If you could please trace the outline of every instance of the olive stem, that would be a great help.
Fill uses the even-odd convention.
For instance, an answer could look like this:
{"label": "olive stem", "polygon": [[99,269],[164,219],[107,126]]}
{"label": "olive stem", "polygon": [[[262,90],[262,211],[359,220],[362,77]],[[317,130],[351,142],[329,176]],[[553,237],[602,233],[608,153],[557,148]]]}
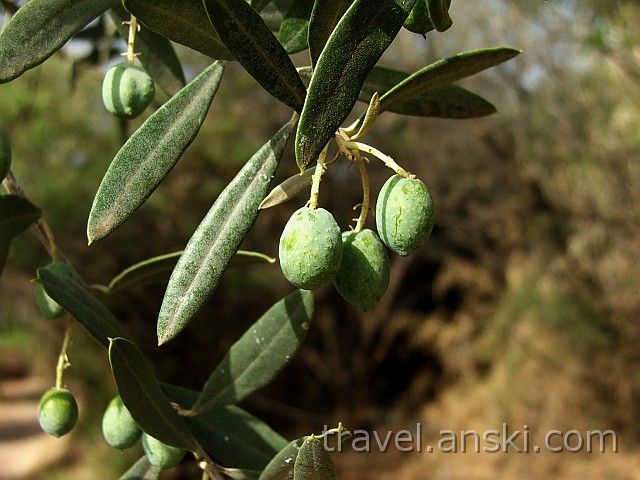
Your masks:
{"label": "olive stem", "polygon": [[369,210],[370,204],[370,189],[368,176],[365,164],[366,159],[360,155],[359,151],[355,151],[355,162],[360,172],[362,182],[363,194],[363,199],[360,205],[360,214],[357,220],[356,226],[354,230],[356,232],[360,232],[364,227]]}
{"label": "olive stem", "polygon": [[398,165],[391,157],[368,145],[360,142],[350,141],[344,144],[345,148],[351,151],[361,151],[372,155],[381,160],[385,165],[391,169],[397,174],[405,178],[415,178],[415,176]]}
{"label": "olive stem", "polygon": [[312,184],[309,202],[309,209],[314,210],[317,208],[319,196],[320,183],[322,179],[322,176],[327,169],[325,162],[328,149],[328,143],[320,154],[317,161],[317,166],[313,175],[312,176]]}
{"label": "olive stem", "polygon": [[55,387],[59,389],[63,388],[63,381],[64,371],[70,364],[68,359],[67,350],[70,343],[72,330],[74,325],[73,321],[70,321],[66,328],[63,342],[59,356],[56,368],[56,378]]}
{"label": "olive stem", "polygon": [[135,43],[135,37],[136,33],[140,28],[138,24],[135,16],[131,15],[129,22],[124,22],[129,24],[128,47],[126,55],[129,63],[133,65],[136,54],[134,49]]}

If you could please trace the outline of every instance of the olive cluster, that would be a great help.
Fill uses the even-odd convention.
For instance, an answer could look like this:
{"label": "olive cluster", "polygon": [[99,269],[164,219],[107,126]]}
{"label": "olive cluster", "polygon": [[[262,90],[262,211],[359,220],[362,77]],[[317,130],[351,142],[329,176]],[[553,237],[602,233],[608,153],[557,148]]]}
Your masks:
{"label": "olive cluster", "polygon": [[143,431],[134,420],[130,412],[124,404],[120,396],[115,396],[108,405],[104,413],[102,423],[103,436],[109,445],[120,450],[131,448],[141,439],[144,452],[150,463],[162,471],[173,467],[179,463],[185,455],[186,450],[165,444]]}
{"label": "olive cluster", "polygon": [[376,205],[376,217],[377,233],[369,229],[364,229],[342,232],[331,213],[323,208],[302,207],[295,212],[284,227],[279,244],[279,258],[283,274],[294,285],[303,289],[315,289],[332,282],[339,293],[345,300],[365,310],[369,309],[378,303],[388,288],[390,276],[389,269],[389,258],[385,247],[402,256],[407,256],[429,238],[434,224],[434,204],[426,185],[419,179],[394,175],[388,179],[379,192]]}

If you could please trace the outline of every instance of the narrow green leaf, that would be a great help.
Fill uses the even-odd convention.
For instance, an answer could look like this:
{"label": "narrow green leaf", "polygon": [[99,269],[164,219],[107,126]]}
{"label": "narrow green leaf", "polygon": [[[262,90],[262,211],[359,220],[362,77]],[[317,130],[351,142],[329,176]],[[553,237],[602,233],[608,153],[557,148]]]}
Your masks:
{"label": "narrow green leaf", "polygon": [[448,11],[450,6],[451,0],[427,0],[427,8],[430,20],[437,32],[444,32],[452,26],[453,22],[449,15]]}
{"label": "narrow green leaf", "polygon": [[19,9],[0,33],[0,83],[4,83],[12,80],[28,70],[42,63],[57,51],[72,37],[86,25],[116,4],[118,0],[31,0]]}
{"label": "narrow green leaf", "polygon": [[[109,293],[113,293],[134,286],[144,285],[167,282],[171,273],[183,251],[178,251],[150,258],[135,264],[127,268],[113,278],[106,289]],[[254,264],[265,263],[275,263],[275,258],[256,252],[243,250],[239,250],[229,263],[229,268]]]}
{"label": "narrow green leaf", "polygon": [[451,83],[475,74],[504,62],[518,55],[522,51],[509,47],[498,47],[465,52],[436,62],[414,73],[393,87],[381,97],[381,111],[391,110],[397,106],[430,90],[447,85]]}
{"label": "narrow green leaf", "polygon": [[293,480],[294,476],[294,466],[300,448],[307,437],[301,437],[291,442],[276,454],[267,465],[262,472],[258,480]]}
{"label": "narrow green leaf", "polygon": [[[462,119],[480,117],[495,113],[496,109],[492,104],[481,97],[457,85],[451,84],[422,92],[416,96],[397,103],[393,103],[387,110],[395,113],[414,116]],[[376,91],[382,95],[411,75],[397,70],[382,67],[375,67],[367,78],[360,93],[359,100],[367,102]]]}
{"label": "narrow green leaf", "polygon": [[283,21],[280,26],[278,39],[285,49],[287,53],[291,54],[299,52],[308,48],[308,40],[309,18],[314,4],[314,0],[294,0]]}
{"label": "narrow green leaf", "polygon": [[331,480],[336,478],[335,466],[329,454],[324,446],[323,440],[312,435],[306,438],[301,447],[296,458],[294,468],[294,480]]}
{"label": "narrow green leaf", "polygon": [[119,480],[158,480],[161,470],[150,463],[146,455],[143,455],[130,469],[121,476]]}
{"label": "narrow green leaf", "polygon": [[28,228],[31,225],[41,216],[41,210],[23,197],[18,195],[9,194],[0,196],[0,246],[8,247],[11,240]]}
{"label": "narrow green leaf", "polygon": [[[170,96],[177,94],[186,84],[183,69],[170,42],[164,37],[147,28],[142,28],[137,33],[135,39],[135,50],[140,53],[139,59],[145,69],[159,86]],[[123,39],[127,40],[128,36],[129,26],[123,23],[129,20],[131,15],[120,5],[116,5],[110,11],[110,15]]]}
{"label": "narrow green leaf", "polygon": [[313,167],[300,174],[293,175],[271,190],[271,191],[259,205],[259,209],[266,209],[283,203],[293,198],[306,190],[310,189],[312,181],[312,176],[315,171],[315,167]]}
{"label": "narrow green leaf", "polygon": [[328,41],[319,58],[312,77],[298,126],[295,145],[297,163],[301,171],[313,163],[350,112],[358,97],[361,87],[369,73],[400,30],[413,5],[416,0],[356,0],[343,16]]}
{"label": "narrow green leaf", "polygon": [[87,226],[87,236],[90,244],[108,235],[126,220],[138,207],[142,205],[175,165],[197,134],[206,116],[207,112],[220,83],[224,69],[224,62],[216,61],[145,121],[143,125],[135,132],[116,155],[104,177],[94,199]]}
{"label": "narrow green leaf", "polygon": [[136,422],[145,432],[166,444],[193,451],[197,451],[198,445],[191,435],[184,420],[170,404],[146,359],[136,346],[124,338],[111,338],[109,348],[109,358],[113,375],[120,397]]}
{"label": "narrow green leaf", "polygon": [[106,348],[109,344],[109,338],[124,335],[120,324],[110,311],[81,284],[73,279],[67,278],[42,267],[37,273],[38,280],[42,285],[47,295],[62,307],[77,321],[100,343]]}
{"label": "narrow green leaf", "polygon": [[206,383],[201,394],[189,413],[194,416],[212,408],[238,403],[250,394],[265,385],[283,368],[287,365],[296,353],[305,337],[311,322],[313,310],[313,294],[309,291],[297,290],[275,304],[245,332],[243,336],[231,347],[216,369],[212,373]]}
{"label": "narrow green leaf", "polygon": [[[184,417],[189,429],[200,444],[217,462],[230,467],[258,470],[262,470],[276,453],[287,445],[287,440],[277,433],[271,427],[261,420],[236,406],[228,406],[210,410],[196,417]],[[162,387],[168,397],[186,409],[191,408],[199,395],[199,392],[163,383]]]}
{"label": "narrow green leaf", "polygon": [[316,0],[311,14],[309,26],[308,39],[309,46],[312,65],[316,65],[321,53],[325,46],[328,39],[339,21],[352,3],[354,0]]}
{"label": "narrow green leaf", "polygon": [[163,344],[175,337],[192,319],[216,288],[229,262],[255,221],[259,212],[258,206],[267,194],[270,182],[279,163],[294,124],[293,120],[280,129],[273,138],[257,151],[220,195],[211,208],[190,239],[171,276],[160,311],[157,326],[159,345]]}
{"label": "narrow green leaf", "polygon": [[258,13],[245,0],[204,0],[204,4],[211,23],[227,48],[242,65],[251,76],[255,78],[266,91],[285,104],[299,112],[302,108],[306,94],[306,90],[293,64],[284,48],[270,30]]}
{"label": "narrow green leaf", "polygon": [[181,44],[215,59],[226,60],[234,60],[233,55],[227,50],[208,20],[202,0],[123,0],[124,7],[139,20],[143,25],[174,42]]}

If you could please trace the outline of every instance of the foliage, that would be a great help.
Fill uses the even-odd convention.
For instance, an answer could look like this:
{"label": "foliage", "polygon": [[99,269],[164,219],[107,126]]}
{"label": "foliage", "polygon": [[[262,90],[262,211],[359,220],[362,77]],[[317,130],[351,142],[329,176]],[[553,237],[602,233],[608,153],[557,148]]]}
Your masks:
{"label": "foliage", "polygon": [[[335,468],[318,435],[288,442],[265,423],[236,405],[273,379],[298,351],[311,325],[315,297],[309,290],[295,290],[269,308],[230,348],[198,393],[159,381],[152,363],[97,293],[110,294],[172,269],[157,321],[158,344],[170,342],[184,330],[213,293],[232,260],[243,256],[238,250],[257,219],[290,137],[295,139],[296,162],[301,172],[316,165],[305,187],[311,186],[309,210],[316,210],[322,177],[341,156],[356,164],[361,175],[363,199],[355,232],[361,232],[369,212],[370,196],[365,154],[379,159],[396,174],[408,179],[416,178],[387,155],[358,140],[370,130],[381,112],[460,119],[486,115],[496,111],[488,101],[452,83],[513,58],[519,51],[505,46],[471,51],[438,61],[411,74],[378,66],[381,57],[404,26],[413,8],[420,9],[423,24],[418,33],[446,31],[451,25],[448,1],[386,0],[264,2],[239,0],[167,1],[124,0],[122,7],[113,0],[32,0],[17,10],[0,34],[0,83],[8,83],[49,59],[71,38],[83,35],[85,25],[108,14],[119,23],[129,15],[127,60],[133,65],[139,46],[141,65],[170,97],[135,130],[117,153],[96,192],[87,225],[89,245],[104,239],[132,217],[168,175],[198,134],[223,79],[226,62],[237,61],[263,89],[292,110],[291,118],[250,158],[221,192],[181,253],[148,259],[122,273],[106,287],[89,286],[80,276],[64,276],[49,268],[37,269],[37,283],[51,301],[59,304],[106,349],[119,396],[137,424],[160,443],[191,451],[209,478],[289,478],[335,478]],[[24,197],[19,181],[10,171],[3,183],[8,193],[0,197],[0,259],[2,264],[15,237],[33,223],[54,263],[65,258],[40,210]],[[183,65],[172,42],[187,46],[213,59],[210,65],[186,85]],[[158,478],[159,470],[153,461],[142,458],[122,478]],[[56,386],[62,385],[69,337],[67,332],[56,371]],[[359,101],[369,102],[368,109],[351,126],[341,127]],[[308,49],[308,64],[297,68],[290,55]],[[330,143],[337,148],[336,161],[326,161]],[[257,252],[244,253],[256,259],[265,257]],[[292,197],[289,192],[270,207]],[[284,456],[289,460],[286,467],[278,463]],[[425,5],[430,27],[425,27]],[[270,473],[275,461],[277,474]]]}

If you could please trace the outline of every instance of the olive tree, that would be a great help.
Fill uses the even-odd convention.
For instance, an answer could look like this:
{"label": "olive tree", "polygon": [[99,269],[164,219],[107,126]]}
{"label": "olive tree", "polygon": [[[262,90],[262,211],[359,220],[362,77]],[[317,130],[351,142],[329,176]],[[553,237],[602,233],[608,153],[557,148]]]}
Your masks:
{"label": "olive tree", "polygon": [[[224,77],[226,63],[237,61],[264,90],[291,109],[291,118],[246,161],[215,201],[182,251],[147,259],[126,269],[100,290],[108,294],[142,282],[151,275],[166,275],[168,281],[157,320],[158,346],[171,341],[185,329],[214,292],[231,261],[239,256],[253,262],[275,261],[259,252],[238,250],[261,212],[306,193],[309,200],[292,215],[279,241],[279,259],[283,274],[293,284],[292,292],[273,305],[238,338],[198,392],[157,380],[152,365],[115,317],[68,262],[41,213],[23,194],[20,182],[11,172],[11,139],[0,134],[0,168],[4,190],[0,200],[0,259],[3,267],[13,238],[32,225],[45,242],[52,263],[37,270],[36,299],[41,312],[50,319],[69,315],[105,348],[119,395],[108,405],[102,423],[104,438],[115,448],[130,448],[141,436],[145,454],[122,478],[157,478],[161,470],[173,467],[190,451],[207,478],[268,479],[335,478],[335,469],[325,446],[327,437],[345,432],[345,426],[290,441],[236,404],[266,384],[292,359],[312,325],[315,289],[333,283],[343,299],[366,311],[381,299],[389,283],[389,254],[408,255],[428,239],[434,224],[435,206],[426,184],[385,153],[361,140],[385,111],[408,116],[466,119],[495,113],[492,103],[454,83],[515,57],[520,51],[506,46],[463,52],[410,73],[379,65],[380,58],[403,28],[426,38],[452,26],[448,0],[143,0],[32,0],[26,3],[2,2],[13,15],[0,34],[0,83],[9,82],[46,61],[94,20],[109,16],[127,43],[126,59],[107,71],[101,95],[106,110],[127,122],[148,109],[159,87],[169,98],[128,137],[108,168],[95,194],[87,225],[88,248],[100,249],[100,241],[129,219],[163,181],[198,134]],[[355,227],[338,226],[332,214],[318,205],[321,181],[338,162],[352,162],[361,174],[362,200]],[[61,437],[72,429],[79,413],[72,393],[63,386],[69,334],[65,335],[53,387],[43,395],[38,414],[43,430]],[[187,84],[175,44],[186,46],[211,58],[210,65]],[[364,227],[373,205],[367,172],[371,168],[389,169],[389,179],[377,196],[374,229]],[[298,173],[277,186],[270,185],[289,141],[294,144]],[[306,61],[296,67],[290,56],[307,51]],[[349,126],[343,123],[358,110],[361,114]]]}

